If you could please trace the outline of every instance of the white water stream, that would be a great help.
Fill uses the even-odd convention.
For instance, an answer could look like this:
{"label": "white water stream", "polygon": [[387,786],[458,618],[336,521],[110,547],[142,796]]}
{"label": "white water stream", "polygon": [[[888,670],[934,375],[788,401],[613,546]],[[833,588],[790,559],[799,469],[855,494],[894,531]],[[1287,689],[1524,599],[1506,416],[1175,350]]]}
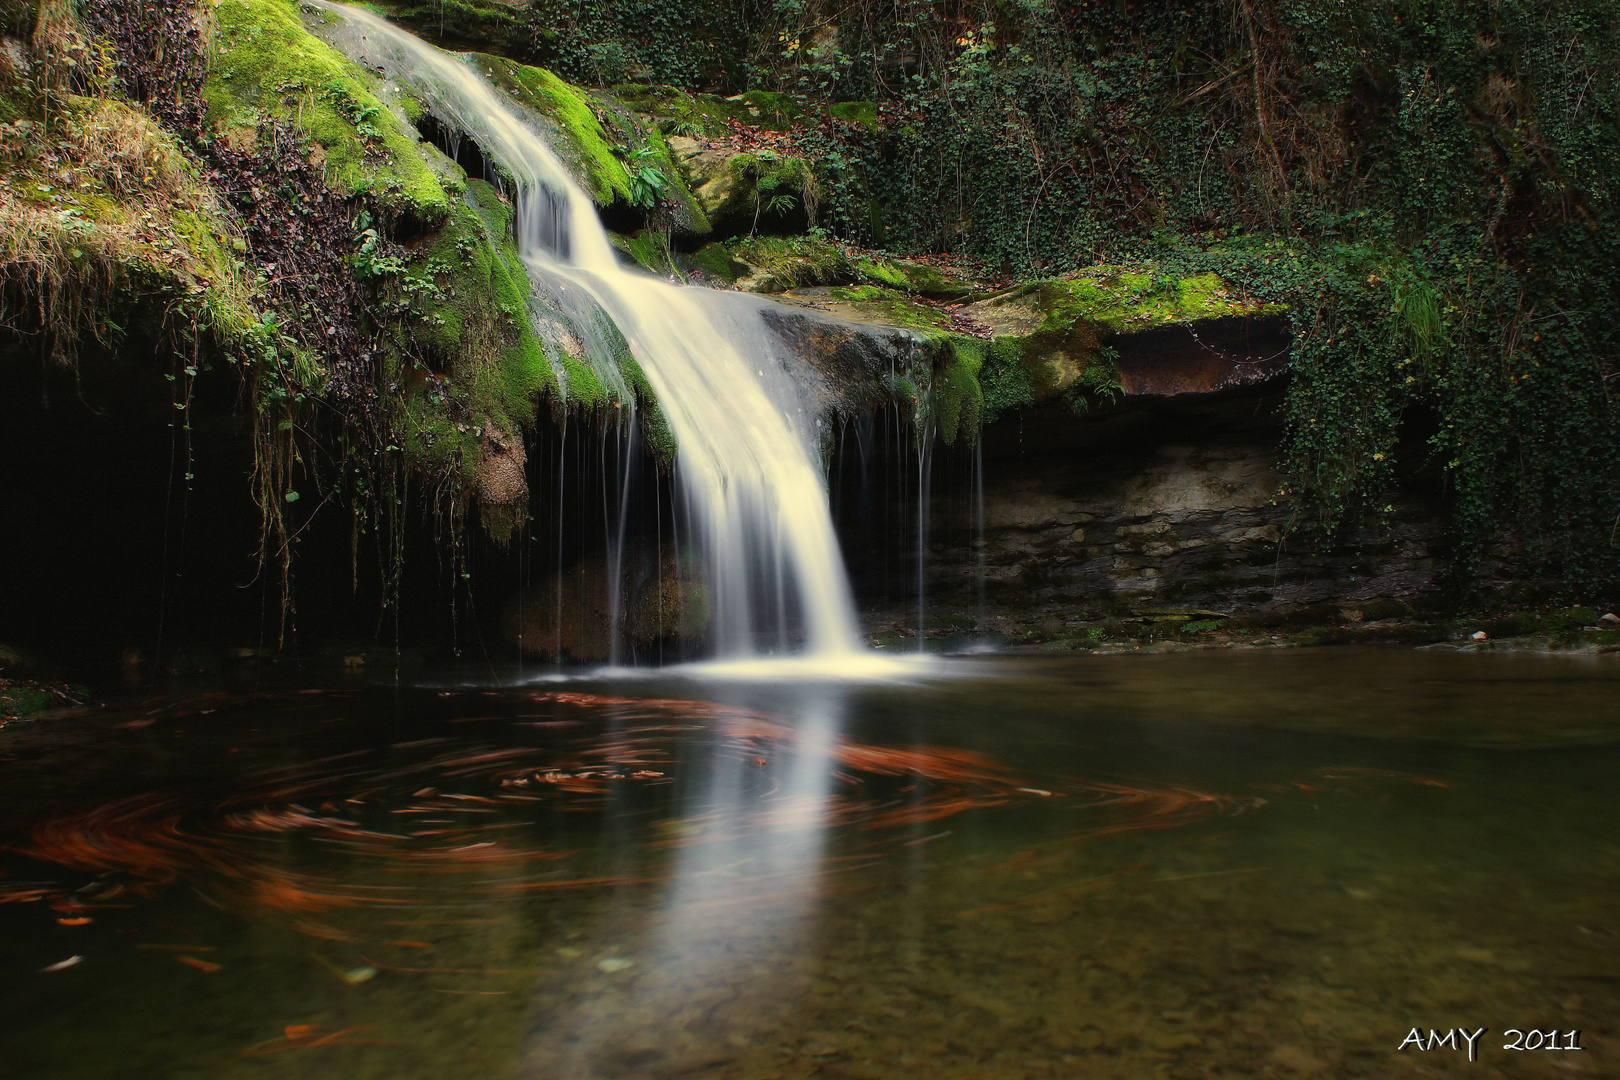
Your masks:
{"label": "white water stream", "polygon": [[773,356],[778,346],[760,319],[758,303],[734,294],[674,285],[621,267],[590,200],[523,115],[466,57],[441,51],[366,11],[316,0],[358,30],[358,41],[344,43],[354,59],[404,85],[445,125],[473,139],[517,182],[519,250],[533,275],[559,277],[585,290],[619,327],[646,375],[677,439],[677,467],[697,532],[711,609],[710,636],[719,659],[733,662],[786,648],[796,624],[804,641],[805,659],[835,672],[851,661],[861,668],[872,659],[860,646],[851,594],[818,463],[816,419]]}

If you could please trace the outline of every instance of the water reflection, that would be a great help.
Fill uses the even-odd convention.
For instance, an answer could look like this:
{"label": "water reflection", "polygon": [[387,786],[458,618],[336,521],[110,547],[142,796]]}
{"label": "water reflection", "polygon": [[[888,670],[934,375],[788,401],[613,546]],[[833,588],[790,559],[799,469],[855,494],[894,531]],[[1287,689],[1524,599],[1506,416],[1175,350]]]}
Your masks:
{"label": "water reflection", "polygon": [[[1491,743],[1511,730],[1508,703],[1545,694],[1556,665],[1475,667],[1386,653],[1352,685],[1345,657],[1276,657],[1275,666],[1036,660],[994,677],[892,686],[689,681],[236,695],[148,703],[107,719],[4,732],[0,902],[0,1061],[17,1077],[356,1077],[907,1076],[1152,1075],[1160,1069],[1403,1075],[1393,1050],[1412,1023],[1531,1024],[1589,1031],[1593,1068],[1604,1065],[1620,946],[1614,738],[1594,738],[1615,678],[1590,669],[1563,684],[1557,712],[1520,713],[1513,751],[1411,736],[1434,701],[1448,701],[1447,726],[1474,708]],[[1380,721],[1363,704],[1403,680],[1421,692]]]}
{"label": "water reflection", "polygon": [[785,966],[814,944],[812,922],[827,880],[826,833],[835,816],[834,777],[838,775],[845,696],[835,689],[799,693],[790,714],[771,721],[738,712],[694,740],[686,755],[693,789],[686,809],[653,843],[675,851],[668,882],[634,951],[616,936],[592,941],[585,951],[597,970],[588,991],[573,994],[561,1014],[544,1016],[525,1063],[533,1075],[573,1079],[656,1066],[660,1073],[694,1071],[732,1059],[761,1035],[752,1019],[785,1005],[795,988],[782,977]]}

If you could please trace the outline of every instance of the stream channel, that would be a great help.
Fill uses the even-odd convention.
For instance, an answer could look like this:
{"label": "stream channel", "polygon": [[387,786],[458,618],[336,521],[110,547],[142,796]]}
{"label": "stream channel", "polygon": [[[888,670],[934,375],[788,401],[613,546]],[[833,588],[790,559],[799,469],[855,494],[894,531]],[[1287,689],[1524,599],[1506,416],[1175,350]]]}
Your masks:
{"label": "stream channel", "polygon": [[[866,681],[731,678],[702,669],[320,686],[240,682],[112,705],[91,716],[0,729],[0,1035],[0,1073],[9,1078],[294,1078],[878,1077],[1513,1076],[1615,1075],[1620,1065],[1620,805],[1616,667],[1608,658],[1478,655],[1441,651],[1271,649],[1146,656],[989,656],[919,660],[915,672]],[[1412,1046],[1411,1030],[1483,1029],[1475,1050]],[[1511,1030],[1552,1032],[1581,1050],[1504,1050]]]}

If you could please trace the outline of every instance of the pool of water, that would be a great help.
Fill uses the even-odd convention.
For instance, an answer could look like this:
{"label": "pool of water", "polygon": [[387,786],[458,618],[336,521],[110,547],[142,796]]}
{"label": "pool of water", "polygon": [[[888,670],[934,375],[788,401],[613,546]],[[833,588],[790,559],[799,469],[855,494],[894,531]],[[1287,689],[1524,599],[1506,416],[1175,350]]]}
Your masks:
{"label": "pool of water", "polygon": [[[240,687],[119,704],[91,717],[0,729],[0,1076],[20,1078],[650,1078],[887,1077],[1620,1076],[1620,661],[1375,650],[1278,650],[1153,656],[965,657],[898,680],[841,683],[673,674],[271,689]],[[1556,1033],[1560,1049],[1508,1050],[1512,1030]]]}

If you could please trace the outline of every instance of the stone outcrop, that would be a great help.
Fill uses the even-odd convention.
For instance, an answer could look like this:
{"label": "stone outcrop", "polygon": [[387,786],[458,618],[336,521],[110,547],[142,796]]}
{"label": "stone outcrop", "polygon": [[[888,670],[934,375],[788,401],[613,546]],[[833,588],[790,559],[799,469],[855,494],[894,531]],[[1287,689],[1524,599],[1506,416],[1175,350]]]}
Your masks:
{"label": "stone outcrop", "polygon": [[[1324,550],[1291,535],[1292,511],[1277,470],[1277,394],[1239,389],[1216,394],[1130,399],[1115,408],[1080,418],[1053,404],[1010,418],[985,432],[981,535],[969,469],[935,469],[956,478],[935,486],[925,575],[932,605],[975,610],[981,593],[990,613],[1023,618],[1088,619],[1149,607],[1242,613],[1296,609],[1318,604],[1421,600],[1439,590],[1445,532],[1438,502],[1418,484],[1394,494],[1389,523],[1369,522]],[[915,543],[895,535],[887,572],[903,593],[916,574]],[[890,519],[909,530],[915,492],[890,507]]]}

